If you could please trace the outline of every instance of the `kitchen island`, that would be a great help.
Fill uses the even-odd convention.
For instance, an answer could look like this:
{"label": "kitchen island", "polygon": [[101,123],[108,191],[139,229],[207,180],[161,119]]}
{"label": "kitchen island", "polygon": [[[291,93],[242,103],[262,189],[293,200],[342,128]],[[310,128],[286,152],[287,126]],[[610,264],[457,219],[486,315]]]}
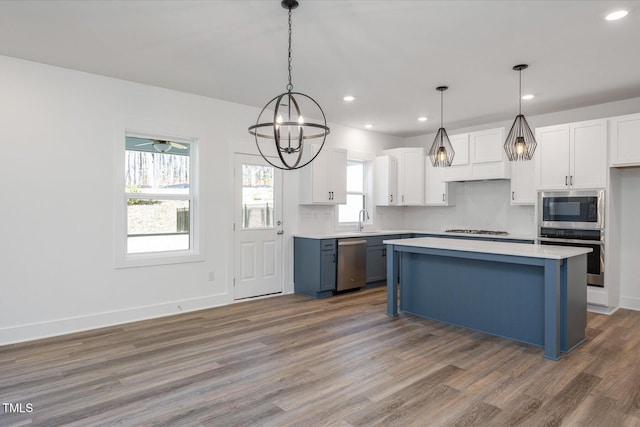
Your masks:
{"label": "kitchen island", "polygon": [[514,243],[424,237],[424,238],[384,240],[387,247],[387,315],[398,316],[398,284],[396,278],[400,277],[400,311],[543,347],[545,359],[559,360],[561,353],[567,353],[585,340],[587,277],[586,255],[592,249],[541,245],[526,245]]}

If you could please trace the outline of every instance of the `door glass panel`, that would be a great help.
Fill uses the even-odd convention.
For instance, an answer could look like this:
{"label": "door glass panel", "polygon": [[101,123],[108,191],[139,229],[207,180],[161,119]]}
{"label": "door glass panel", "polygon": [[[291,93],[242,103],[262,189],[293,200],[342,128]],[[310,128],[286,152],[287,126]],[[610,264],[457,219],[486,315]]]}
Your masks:
{"label": "door glass panel", "polygon": [[270,166],[242,164],[242,229],[273,228],[274,208],[274,168]]}

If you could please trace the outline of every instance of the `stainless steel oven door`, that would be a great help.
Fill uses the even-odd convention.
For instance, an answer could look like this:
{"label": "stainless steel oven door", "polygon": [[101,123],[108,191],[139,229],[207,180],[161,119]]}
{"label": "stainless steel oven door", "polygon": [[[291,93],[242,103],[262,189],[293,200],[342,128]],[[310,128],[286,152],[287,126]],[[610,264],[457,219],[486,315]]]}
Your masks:
{"label": "stainless steel oven door", "polygon": [[547,245],[582,247],[592,248],[593,252],[587,254],[587,284],[593,286],[604,287],[604,276],[605,272],[604,263],[604,242],[602,241],[571,239],[545,238],[539,237],[540,244]]}
{"label": "stainless steel oven door", "polygon": [[571,191],[538,192],[538,221],[539,227],[585,229],[604,229],[605,196],[604,190],[575,190]]}

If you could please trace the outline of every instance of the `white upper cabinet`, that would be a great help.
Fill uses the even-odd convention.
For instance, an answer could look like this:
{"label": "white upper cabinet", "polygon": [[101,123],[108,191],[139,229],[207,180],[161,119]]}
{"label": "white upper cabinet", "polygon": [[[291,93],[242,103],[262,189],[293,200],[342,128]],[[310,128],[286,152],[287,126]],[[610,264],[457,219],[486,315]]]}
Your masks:
{"label": "white upper cabinet", "polygon": [[446,169],[444,176],[445,181],[464,181],[494,179],[506,179],[510,177],[510,165],[503,148],[504,140],[504,128],[497,128],[465,134],[453,135],[450,138],[455,153],[452,165]]}
{"label": "white upper cabinet", "polygon": [[405,206],[420,205],[424,205],[425,187],[425,166],[424,162],[425,152],[424,148],[420,147],[417,148],[411,147],[384,150],[383,154],[391,156],[396,160],[397,166],[397,205]]}
{"label": "white upper cabinet", "polygon": [[569,136],[570,134],[569,125],[559,125],[535,129],[537,147],[534,156],[536,184],[536,188],[540,190],[559,189],[566,189],[568,186],[568,172],[570,160]]}
{"label": "white upper cabinet", "polygon": [[[528,161],[515,161],[511,162],[511,205],[535,205],[537,193],[535,187],[535,182],[534,178],[535,172],[535,163],[533,159]],[[537,154],[537,149],[534,155],[534,158]]]}
{"label": "white upper cabinet", "polygon": [[451,206],[455,204],[454,183],[449,183],[444,181],[445,167],[434,167],[429,156],[425,157],[426,182],[425,187],[425,205],[430,206]]}
{"label": "white upper cabinet", "polygon": [[611,118],[609,121],[610,139],[610,166],[640,166],[640,114],[632,114],[623,116]]}
{"label": "white upper cabinet", "polygon": [[454,157],[451,166],[444,168],[444,181],[462,181],[467,179],[471,174],[471,167],[469,161],[469,134],[459,134],[457,135],[451,135],[449,138],[454,151]]}
{"label": "white upper cabinet", "polygon": [[536,138],[538,145],[535,156],[535,173],[537,190],[556,190],[606,188],[607,164],[607,123],[606,119],[588,121],[540,128],[536,128]]}
{"label": "white upper cabinet", "polygon": [[397,195],[397,161],[393,156],[387,155],[376,157],[374,174],[375,172],[375,204],[378,206],[392,206],[397,205],[398,200]]}
{"label": "white upper cabinet", "polygon": [[[333,205],[346,203],[346,183],[347,151],[343,149],[326,147],[326,145],[314,160],[308,165],[300,169],[300,204],[324,204]],[[311,145],[310,155],[315,155],[319,151],[320,145]]]}

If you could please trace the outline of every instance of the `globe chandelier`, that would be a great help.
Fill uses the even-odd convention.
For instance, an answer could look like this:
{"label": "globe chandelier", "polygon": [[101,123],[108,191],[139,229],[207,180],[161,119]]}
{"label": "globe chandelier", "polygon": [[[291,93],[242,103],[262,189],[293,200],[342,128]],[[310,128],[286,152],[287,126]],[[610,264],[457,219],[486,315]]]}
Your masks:
{"label": "globe chandelier", "polygon": [[[285,92],[278,95],[269,101],[262,109],[254,125],[248,128],[249,133],[255,137],[257,147],[262,157],[271,165],[279,169],[292,170],[301,168],[311,163],[317,156],[323,147],[330,129],[327,125],[324,112],[318,103],[310,96],[293,90],[292,77],[292,10],[298,7],[299,3],[295,0],[281,0],[281,6],[288,10],[288,82]],[[305,155],[305,141],[321,138],[322,141],[315,154]],[[311,117],[322,117],[322,122],[316,123],[309,121]],[[301,114],[304,108],[305,115]]]}

